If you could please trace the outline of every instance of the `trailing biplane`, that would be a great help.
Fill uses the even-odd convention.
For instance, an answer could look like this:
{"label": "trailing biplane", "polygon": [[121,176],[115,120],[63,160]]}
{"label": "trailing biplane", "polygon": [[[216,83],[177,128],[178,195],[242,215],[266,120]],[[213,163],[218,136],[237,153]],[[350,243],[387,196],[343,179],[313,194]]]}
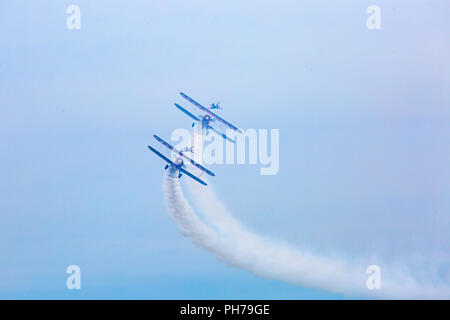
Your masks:
{"label": "trailing biplane", "polygon": [[208,185],[204,181],[192,173],[186,170],[188,166],[192,165],[194,166],[203,172],[211,176],[215,176],[214,173],[207,169],[184,154],[183,152],[176,149],[168,143],[156,135],[153,137],[172,152],[173,152],[176,157],[173,161],[154,148],[150,146],[147,147],[157,155],[168,163],[164,168],[165,170],[169,169],[170,172],[174,173],[178,173],[178,178],[182,178],[181,177],[183,173],[200,183],[204,185]]}

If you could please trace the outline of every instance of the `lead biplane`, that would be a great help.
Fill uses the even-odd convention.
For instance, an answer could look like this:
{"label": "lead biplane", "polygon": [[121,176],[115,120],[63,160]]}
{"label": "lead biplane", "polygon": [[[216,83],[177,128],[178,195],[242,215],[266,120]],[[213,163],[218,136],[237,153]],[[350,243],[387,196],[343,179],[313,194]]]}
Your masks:
{"label": "lead biplane", "polygon": [[170,172],[174,173],[178,173],[178,178],[182,178],[181,177],[183,173],[200,183],[204,185],[208,185],[204,181],[192,173],[186,170],[188,164],[194,166],[203,172],[211,176],[215,176],[214,173],[207,169],[190,158],[183,153],[183,152],[176,149],[168,143],[156,135],[153,135],[154,138],[163,145],[176,155],[174,162],[154,148],[150,146],[147,147],[157,155],[168,163],[165,167],[165,170],[169,169]]}
{"label": "lead biplane", "polygon": [[210,109],[216,109],[220,108],[218,103],[209,109],[204,107],[200,104],[182,92],[180,92],[180,95],[189,102],[196,107],[201,110],[201,114],[196,115],[190,111],[176,103],[175,102],[175,106],[184,113],[194,120],[192,126],[193,128],[196,123],[200,124],[202,129],[208,134],[210,130],[227,140],[234,143],[235,141],[216,128],[211,125],[211,123],[215,122],[220,124],[237,132],[241,133],[241,130],[222,118],[211,111]]}

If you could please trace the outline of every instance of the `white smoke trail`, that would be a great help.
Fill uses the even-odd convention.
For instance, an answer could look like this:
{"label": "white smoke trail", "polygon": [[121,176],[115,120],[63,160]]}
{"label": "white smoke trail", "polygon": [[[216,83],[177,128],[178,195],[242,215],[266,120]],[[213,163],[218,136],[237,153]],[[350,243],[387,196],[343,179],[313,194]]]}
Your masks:
{"label": "white smoke trail", "polygon": [[292,247],[290,245],[262,237],[250,231],[231,215],[215,194],[210,185],[206,188],[201,189],[194,183],[189,183],[189,187],[197,209],[201,211],[207,223],[216,229],[218,234],[236,244],[239,250],[235,252],[234,260],[242,260],[237,255],[242,254],[250,263],[243,263],[243,268],[252,272],[256,275],[262,277],[281,280],[292,284],[320,288],[328,291],[347,294],[362,294],[367,296],[391,298],[450,298],[450,291],[448,287],[419,282],[411,276],[406,268],[393,267],[382,263],[382,290],[369,290],[366,285],[368,276],[365,272],[367,265],[360,261],[352,261],[325,257]]}
{"label": "white smoke trail", "polygon": [[207,224],[200,220],[186,199],[179,185],[178,179],[168,176],[166,180],[166,200],[171,213],[183,234],[190,237],[195,244],[214,254],[217,258],[237,267],[242,268],[262,277],[281,280],[292,284],[320,288],[329,291],[347,294],[362,294],[370,296],[375,296],[395,298],[442,298],[450,296],[448,288],[439,288],[428,285],[419,284],[402,270],[389,277],[383,274],[382,281],[383,290],[375,290],[369,291],[366,286],[366,280],[365,267],[358,263],[319,256],[289,246],[289,245],[264,238],[250,231],[232,216],[221,202],[215,195],[210,186],[204,187],[194,182],[190,182],[190,189],[196,204],[203,214]]}
{"label": "white smoke trail", "polygon": [[237,267],[244,268],[250,261],[246,258],[242,256],[242,250],[233,243],[218,234],[198,218],[186,199],[179,183],[179,179],[169,174],[168,174],[164,182],[164,187],[167,206],[172,217],[178,226],[181,233],[185,236],[190,237],[194,244],[214,254],[217,258]]}
{"label": "white smoke trail", "polygon": [[[212,253],[218,258],[230,264],[250,271],[257,275],[268,278],[278,279],[297,284],[319,286],[331,290],[335,281],[328,281],[337,278],[336,289],[343,285],[357,287],[351,284],[359,283],[353,277],[349,277],[341,271],[342,267],[339,262],[323,259],[298,252],[285,245],[276,245],[250,234],[244,240],[240,234],[238,240],[222,235],[216,232],[198,218],[186,199],[176,177],[167,176],[165,180],[165,192],[168,209],[183,235],[190,237],[194,243]],[[317,269],[322,270],[321,274],[317,277]]]}
{"label": "white smoke trail", "polygon": [[220,246],[220,239],[209,227],[199,220],[185,198],[183,192],[180,187],[178,178],[168,174],[166,177],[164,186],[167,206],[172,217],[177,224],[182,234],[191,238],[194,243],[195,244],[205,249],[214,253],[219,250],[212,250],[215,248]]}

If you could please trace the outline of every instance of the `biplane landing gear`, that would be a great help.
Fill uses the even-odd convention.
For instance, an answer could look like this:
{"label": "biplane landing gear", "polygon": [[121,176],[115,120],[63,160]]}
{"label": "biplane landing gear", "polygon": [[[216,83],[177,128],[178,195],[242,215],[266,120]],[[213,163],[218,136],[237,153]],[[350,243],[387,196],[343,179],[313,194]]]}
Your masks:
{"label": "biplane landing gear", "polygon": [[180,173],[178,176],[178,178],[181,178],[182,174]]}

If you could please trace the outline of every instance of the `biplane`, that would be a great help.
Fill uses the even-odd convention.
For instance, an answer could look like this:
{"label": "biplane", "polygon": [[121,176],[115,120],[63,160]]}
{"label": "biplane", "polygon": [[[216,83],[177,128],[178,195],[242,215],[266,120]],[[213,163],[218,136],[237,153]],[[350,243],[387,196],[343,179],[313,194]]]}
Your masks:
{"label": "biplane", "polygon": [[196,123],[202,126],[200,127],[208,134],[210,130],[227,140],[234,143],[235,141],[216,128],[211,125],[211,123],[219,123],[225,127],[233,130],[240,133],[242,132],[241,130],[222,118],[211,111],[210,109],[220,109],[219,103],[211,105],[211,108],[206,108],[182,92],[179,92],[181,96],[188,101],[197,108],[196,111],[201,110],[200,114],[194,111],[194,113],[189,111],[175,102],[175,106],[184,113],[194,120],[192,126],[193,128]]}
{"label": "biplane", "polygon": [[207,185],[204,181],[192,173],[186,170],[187,165],[192,165],[200,170],[205,173],[211,176],[215,176],[215,174],[201,165],[196,162],[184,154],[183,152],[176,149],[168,143],[156,135],[153,135],[154,138],[172,152],[173,152],[176,157],[173,161],[154,148],[150,146],[147,147],[157,155],[168,163],[164,168],[165,170],[169,169],[170,172],[174,173],[178,173],[178,178],[181,178],[182,174],[185,174],[200,183],[200,184]]}

